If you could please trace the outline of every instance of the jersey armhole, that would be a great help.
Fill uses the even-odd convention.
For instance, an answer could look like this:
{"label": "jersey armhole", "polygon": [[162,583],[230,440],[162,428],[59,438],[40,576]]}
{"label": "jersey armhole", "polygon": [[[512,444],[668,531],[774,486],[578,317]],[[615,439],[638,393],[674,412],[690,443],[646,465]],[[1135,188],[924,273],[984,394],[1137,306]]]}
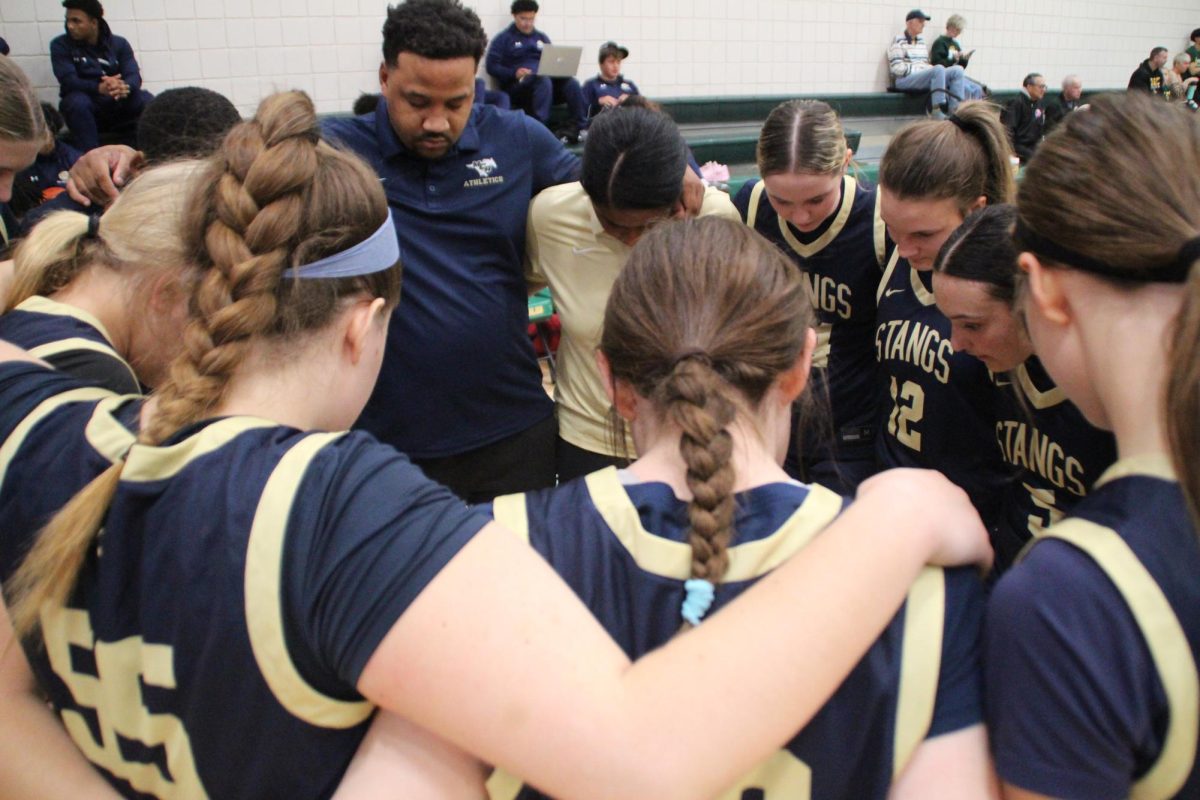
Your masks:
{"label": "jersey armhole", "polygon": [[1200,676],[1186,635],[1162,589],[1131,548],[1114,530],[1080,518],[1069,518],[1045,531],[1035,542],[1053,538],[1067,542],[1088,555],[1113,583],[1127,605],[1144,638],[1165,693],[1170,711],[1168,725],[1159,757],[1146,773],[1133,785],[1130,796],[1138,800],[1164,800],[1175,796],[1184,786],[1195,764],[1200,722]]}
{"label": "jersey armhole", "polygon": [[946,587],[944,571],[937,567],[925,567],[910,589],[905,604],[903,639],[894,735],[892,779],[897,779],[930,729],[933,718],[940,675],[945,617]]}

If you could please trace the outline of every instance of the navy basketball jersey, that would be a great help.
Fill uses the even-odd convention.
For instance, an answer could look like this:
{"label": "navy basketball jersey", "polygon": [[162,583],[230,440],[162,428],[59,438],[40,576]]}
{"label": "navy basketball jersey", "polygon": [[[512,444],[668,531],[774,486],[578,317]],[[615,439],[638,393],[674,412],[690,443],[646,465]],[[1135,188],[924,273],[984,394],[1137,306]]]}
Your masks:
{"label": "navy basketball jersey", "polygon": [[[890,246],[878,210],[877,189],[859,184],[851,175],[843,178],[841,201],[833,216],[818,229],[806,235],[779,216],[770,203],[763,181],[748,182],[733,200],[747,225],[778,246],[802,271],[812,306],[818,319],[818,340],[813,362],[813,389],[818,392],[828,391],[835,437],[833,455],[842,457],[860,452],[869,459],[878,412],[877,369],[873,340],[876,311],[875,295]],[[811,461],[825,455],[820,451],[805,454],[805,460]],[[807,434],[803,440],[820,443],[820,435]]]}
{"label": "navy basketball jersey", "polygon": [[140,385],[131,367],[113,348],[110,337],[99,320],[84,310],[40,296],[32,296],[0,317],[0,338],[20,346],[58,369],[86,382],[123,394],[140,393]]}
{"label": "navy basketball jersey", "polygon": [[997,585],[989,602],[987,634],[988,712],[998,771],[1003,779],[1037,793],[1060,797],[1128,797],[1141,800],[1200,797],[1197,751],[1200,732],[1200,580],[1200,544],[1168,456],[1161,454],[1120,460],[1105,472],[1068,518],[1042,533]]}
{"label": "navy basketball jersey", "polygon": [[25,650],[35,675],[75,744],[125,797],[324,798],[334,792],[371,719],[373,708],[354,689],[367,660],[408,604],[487,520],[426,478],[401,455],[363,434],[308,434],[257,418],[229,417],[196,424],[158,447],[130,443],[131,433],[117,430],[113,398],[35,365],[0,366],[0,516],[0,586],[8,582],[38,530],[64,500],[127,450],[119,487],[67,606],[42,612],[39,640]]}
{"label": "navy basketball jersey", "polygon": [[1000,524],[994,540],[998,568],[1010,565],[1027,541],[1066,516],[1089,491],[1099,477],[1116,459],[1116,444],[1113,435],[1090,424],[1079,410],[1052,381],[1034,355],[1012,372],[1010,385],[1000,389],[995,434],[1002,456],[1017,472],[1005,487]]}
{"label": "navy basketball jersey", "polygon": [[[720,797],[737,800],[747,797],[865,800],[886,797],[887,788],[924,738],[970,726],[981,720],[977,643],[983,595],[973,570],[929,569],[914,584],[904,607],[826,705],[796,737]],[[681,629],[680,609],[693,555],[686,538],[687,508],[664,483],[623,484],[622,474],[610,467],[555,489],[498,498],[493,505],[495,519],[526,539],[567,582],[630,657],[635,659],[670,640]],[[817,536],[841,511],[844,499],[825,488],[786,483],[761,486],[739,495],[727,575],[716,588],[714,613]],[[540,796],[511,776],[498,772],[488,784],[494,800]]]}
{"label": "navy basketball jersey", "polygon": [[882,468],[915,467],[937,469],[966,491],[987,525],[994,524],[1008,472],[993,441],[994,407],[998,390],[986,365],[969,354],[956,352],[951,344],[951,323],[938,309],[928,282],[932,273],[916,271],[897,251],[892,254],[877,293],[878,312],[875,342],[884,397],[876,451]]}

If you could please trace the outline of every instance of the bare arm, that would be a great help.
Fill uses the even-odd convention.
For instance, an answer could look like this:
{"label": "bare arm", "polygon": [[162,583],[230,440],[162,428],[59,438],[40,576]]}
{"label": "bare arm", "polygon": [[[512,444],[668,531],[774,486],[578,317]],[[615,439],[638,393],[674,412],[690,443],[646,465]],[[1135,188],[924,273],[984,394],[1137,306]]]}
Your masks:
{"label": "bare arm", "polygon": [[117,794],[76,748],[57,718],[37,693],[36,682],[22,649],[17,642],[2,598],[0,598],[0,797],[27,800],[62,798],[117,799]]}
{"label": "bare arm", "polygon": [[486,800],[485,778],[490,770],[477,760],[435,736],[389,712],[378,712],[332,800],[375,800],[391,797],[407,800]]}
{"label": "bare arm", "polygon": [[889,793],[889,800],[959,800],[963,798],[999,800],[999,789],[989,754],[986,730],[981,723],[968,728],[927,739],[916,749],[910,762],[893,785]]}
{"label": "bare arm", "polygon": [[[964,494],[935,473],[902,469],[864,484],[857,502],[807,548],[698,627],[631,665],[576,597],[532,550],[495,524],[489,525],[446,566],[395,624],[365,668],[358,686],[365,696],[554,795],[573,797],[699,797],[718,793],[791,736],[815,714],[892,617],[922,565],[932,553],[954,563],[990,557],[985,533]],[[928,507],[943,510],[935,521],[926,519]],[[720,702],[713,702],[714,687],[720,687]]]}

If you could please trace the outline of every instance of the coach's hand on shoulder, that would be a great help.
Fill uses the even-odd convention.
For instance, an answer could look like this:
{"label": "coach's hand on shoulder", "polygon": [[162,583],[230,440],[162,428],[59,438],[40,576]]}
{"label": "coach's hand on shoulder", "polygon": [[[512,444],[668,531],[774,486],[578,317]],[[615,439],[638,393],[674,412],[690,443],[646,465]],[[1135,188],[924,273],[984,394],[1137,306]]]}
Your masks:
{"label": "coach's hand on shoulder", "polygon": [[71,168],[66,190],[72,199],[85,206],[97,205],[104,206],[117,198],[120,189],[145,165],[145,159],[141,153],[125,145],[105,145],[89,151],[79,158]]}
{"label": "coach's hand on shoulder", "polygon": [[889,533],[914,537],[914,546],[921,542],[927,549],[929,563],[942,566],[977,564],[988,570],[992,566],[993,554],[987,531],[965,492],[936,470],[902,468],[884,471],[860,484],[854,505],[866,503],[878,511]]}

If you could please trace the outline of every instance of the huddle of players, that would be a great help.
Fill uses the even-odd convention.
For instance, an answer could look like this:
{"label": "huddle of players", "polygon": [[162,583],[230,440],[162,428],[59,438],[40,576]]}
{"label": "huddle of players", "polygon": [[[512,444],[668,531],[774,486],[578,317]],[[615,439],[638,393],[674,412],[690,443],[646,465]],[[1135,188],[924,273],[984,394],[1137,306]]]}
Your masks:
{"label": "huddle of players", "polygon": [[[827,402],[832,430],[801,422],[788,465],[799,480],[818,481],[847,494],[876,470],[907,465],[937,469],[967,491],[993,535],[999,572],[1007,568],[1028,539],[1067,513],[1116,457],[1112,435],[1091,426],[1049,381],[1018,325],[1010,324],[1006,333],[1022,356],[1017,362],[996,360],[988,350],[966,346],[986,309],[951,320],[937,301],[933,284],[965,263],[969,278],[989,285],[1006,280],[1010,305],[1018,255],[1008,241],[1016,189],[1007,159],[1010,149],[1002,126],[987,105],[964,104],[948,125],[930,121],[913,124],[892,139],[881,163],[879,188],[859,184],[848,169],[850,157],[837,115],[819,101],[792,101],[776,108],[765,123],[757,150],[761,179],[746,184],[734,201],[747,224],[776,244],[805,273],[820,326],[815,375],[818,399]],[[962,225],[975,211],[1000,205],[1011,210],[999,216],[987,215],[987,224]],[[969,271],[970,266],[989,259],[996,264],[987,277]]]}
{"label": "huddle of players", "polygon": [[[544,556],[631,659],[672,640],[680,621],[731,646],[734,634],[710,610],[779,583],[756,580],[824,529],[871,506],[870,490],[851,506],[822,488],[739,477],[750,445],[765,457],[804,386],[810,356],[817,394],[828,393],[833,437],[822,442],[817,424],[790,456],[802,475],[855,486],[881,463],[935,467],[965,488],[981,514],[1023,540],[1035,517],[1050,522],[1111,460],[1112,440],[1086,426],[1011,325],[1001,359],[981,330],[1017,294],[1017,251],[990,246],[1011,238],[1013,188],[1003,130],[987,108],[965,104],[949,122],[920,122],[896,136],[884,160],[878,192],[844,174],[849,158],[836,116],[822,105],[792,103],[773,113],[760,142],[761,180],[736,199],[749,224],[805,269],[794,270],[748,229],[715,219],[669,224],[648,232],[615,283],[599,348],[610,368],[617,410],[631,422],[641,458],[628,473],[602,472],[556,490],[497,499],[490,513]],[[177,677],[163,667],[163,642],[183,612],[173,588],[190,568],[164,551],[143,600],[177,615],[131,621],[122,608],[58,609],[69,590],[86,600],[114,590],[131,528],[169,529],[194,496],[234,517],[248,508],[254,521],[242,571],[246,608],[285,610],[273,627],[247,611],[248,640],[218,658],[227,674],[206,675],[215,706],[274,714],[280,734],[255,745],[259,759],[349,760],[371,715],[354,688],[479,741],[478,718],[447,723],[423,703],[381,688],[378,668],[381,635],[456,554],[496,544],[468,545],[482,522],[430,487],[405,461],[363,437],[308,436],[244,416],[204,421],[220,404],[257,338],[279,331],[323,331],[336,319],[339,347],[306,347],[365,401],[367,360],[399,287],[383,197],[366,169],[317,145],[312,107],[285,96],[270,99],[201,173],[190,245],[207,272],[195,289],[185,355],[172,367],[151,426],[137,434],[130,405],[34,367],[11,364],[2,373],[9,450],[27,446],[14,468],[65,452],[89,452],[50,497],[31,468],[10,470],[4,489],[6,519],[41,519],[99,472],[112,504],[97,553],[46,612],[21,593],[14,615],[23,634],[40,626],[47,647],[28,653],[78,745],[126,786],[167,795],[174,791],[270,793],[269,770],[220,777],[211,766],[230,756],[227,719],[170,698]],[[987,659],[995,753],[1005,782],[1061,796],[1125,795],[1190,796],[1195,790],[1195,621],[1196,541],[1183,496],[1164,465],[1122,463],[1076,514],[1002,581],[993,597]],[[959,767],[986,764],[977,650],[983,591],[967,572],[932,570],[913,580],[908,602],[810,724],[733,789],[831,797],[883,796],[894,779],[902,787],[952,741]],[[1017,229],[1039,313],[1055,321],[1055,296],[1083,291],[1027,262],[1029,254],[1128,287],[1186,282],[1196,256],[1196,224],[1113,267],[1087,240],[1093,216],[1055,216],[1078,163],[1109,164],[1120,138],[1154,120],[1156,135],[1195,157],[1197,127],[1124,98],[1072,120],[1030,168]],[[1105,613],[1067,628],[1082,653],[1102,634],[1124,647],[1092,656],[1087,680],[1046,687],[1037,648],[1059,630],[1045,615],[1062,586],[1028,581],[1073,574]],[[94,645],[102,677],[140,659],[154,726],[106,707],[98,717],[105,748],[86,748],[93,687],[69,651]],[[291,254],[306,218],[333,202],[311,186],[348,186],[369,223]],[[541,764],[535,755],[479,746],[480,754],[565,793],[580,765]],[[167,739],[168,772],[133,768],[109,741],[117,733],[149,745]],[[97,232],[78,225],[64,234],[77,254],[98,252],[116,219],[108,214]],[[1103,719],[1107,750],[1089,742],[1095,699],[1122,701]],[[342,428],[355,414],[321,408],[295,427]],[[177,639],[177,664],[214,666],[202,643]],[[192,519],[182,541],[201,564],[211,530]],[[232,486],[206,465],[213,453],[259,489]],[[84,530],[86,552],[99,524],[58,517],[52,530]],[[1115,537],[1135,552],[1142,574],[1112,549],[1090,549]],[[307,791],[327,795],[342,772],[334,764]],[[40,598],[36,570],[22,564],[16,583]],[[235,698],[227,692],[234,674],[262,676]],[[733,681],[723,687],[750,702],[760,686]],[[988,792],[986,768],[956,784]],[[674,680],[695,682],[709,667],[694,661]],[[35,549],[28,559],[48,569],[60,551]],[[727,726],[714,724],[721,752],[734,759]],[[285,164],[305,167],[291,182],[270,179]],[[343,632],[349,619],[365,619],[379,633]],[[372,564],[411,564],[396,576],[367,570]],[[395,601],[371,607],[356,584]],[[99,509],[92,484],[74,511]],[[5,545],[5,576],[25,549]],[[669,477],[672,456],[687,464],[677,486]],[[1146,170],[1163,184],[1181,180],[1172,170]],[[1149,502],[1161,519],[1153,525],[1135,514]],[[696,638],[688,635],[663,649],[667,659]],[[390,667],[411,677],[416,665],[394,657]],[[603,731],[610,716],[596,706],[591,726]],[[804,336],[812,311],[819,325],[815,343]],[[406,537],[376,536],[399,520]],[[955,280],[990,287],[974,297]],[[1163,632],[1164,612],[1184,630]]]}

